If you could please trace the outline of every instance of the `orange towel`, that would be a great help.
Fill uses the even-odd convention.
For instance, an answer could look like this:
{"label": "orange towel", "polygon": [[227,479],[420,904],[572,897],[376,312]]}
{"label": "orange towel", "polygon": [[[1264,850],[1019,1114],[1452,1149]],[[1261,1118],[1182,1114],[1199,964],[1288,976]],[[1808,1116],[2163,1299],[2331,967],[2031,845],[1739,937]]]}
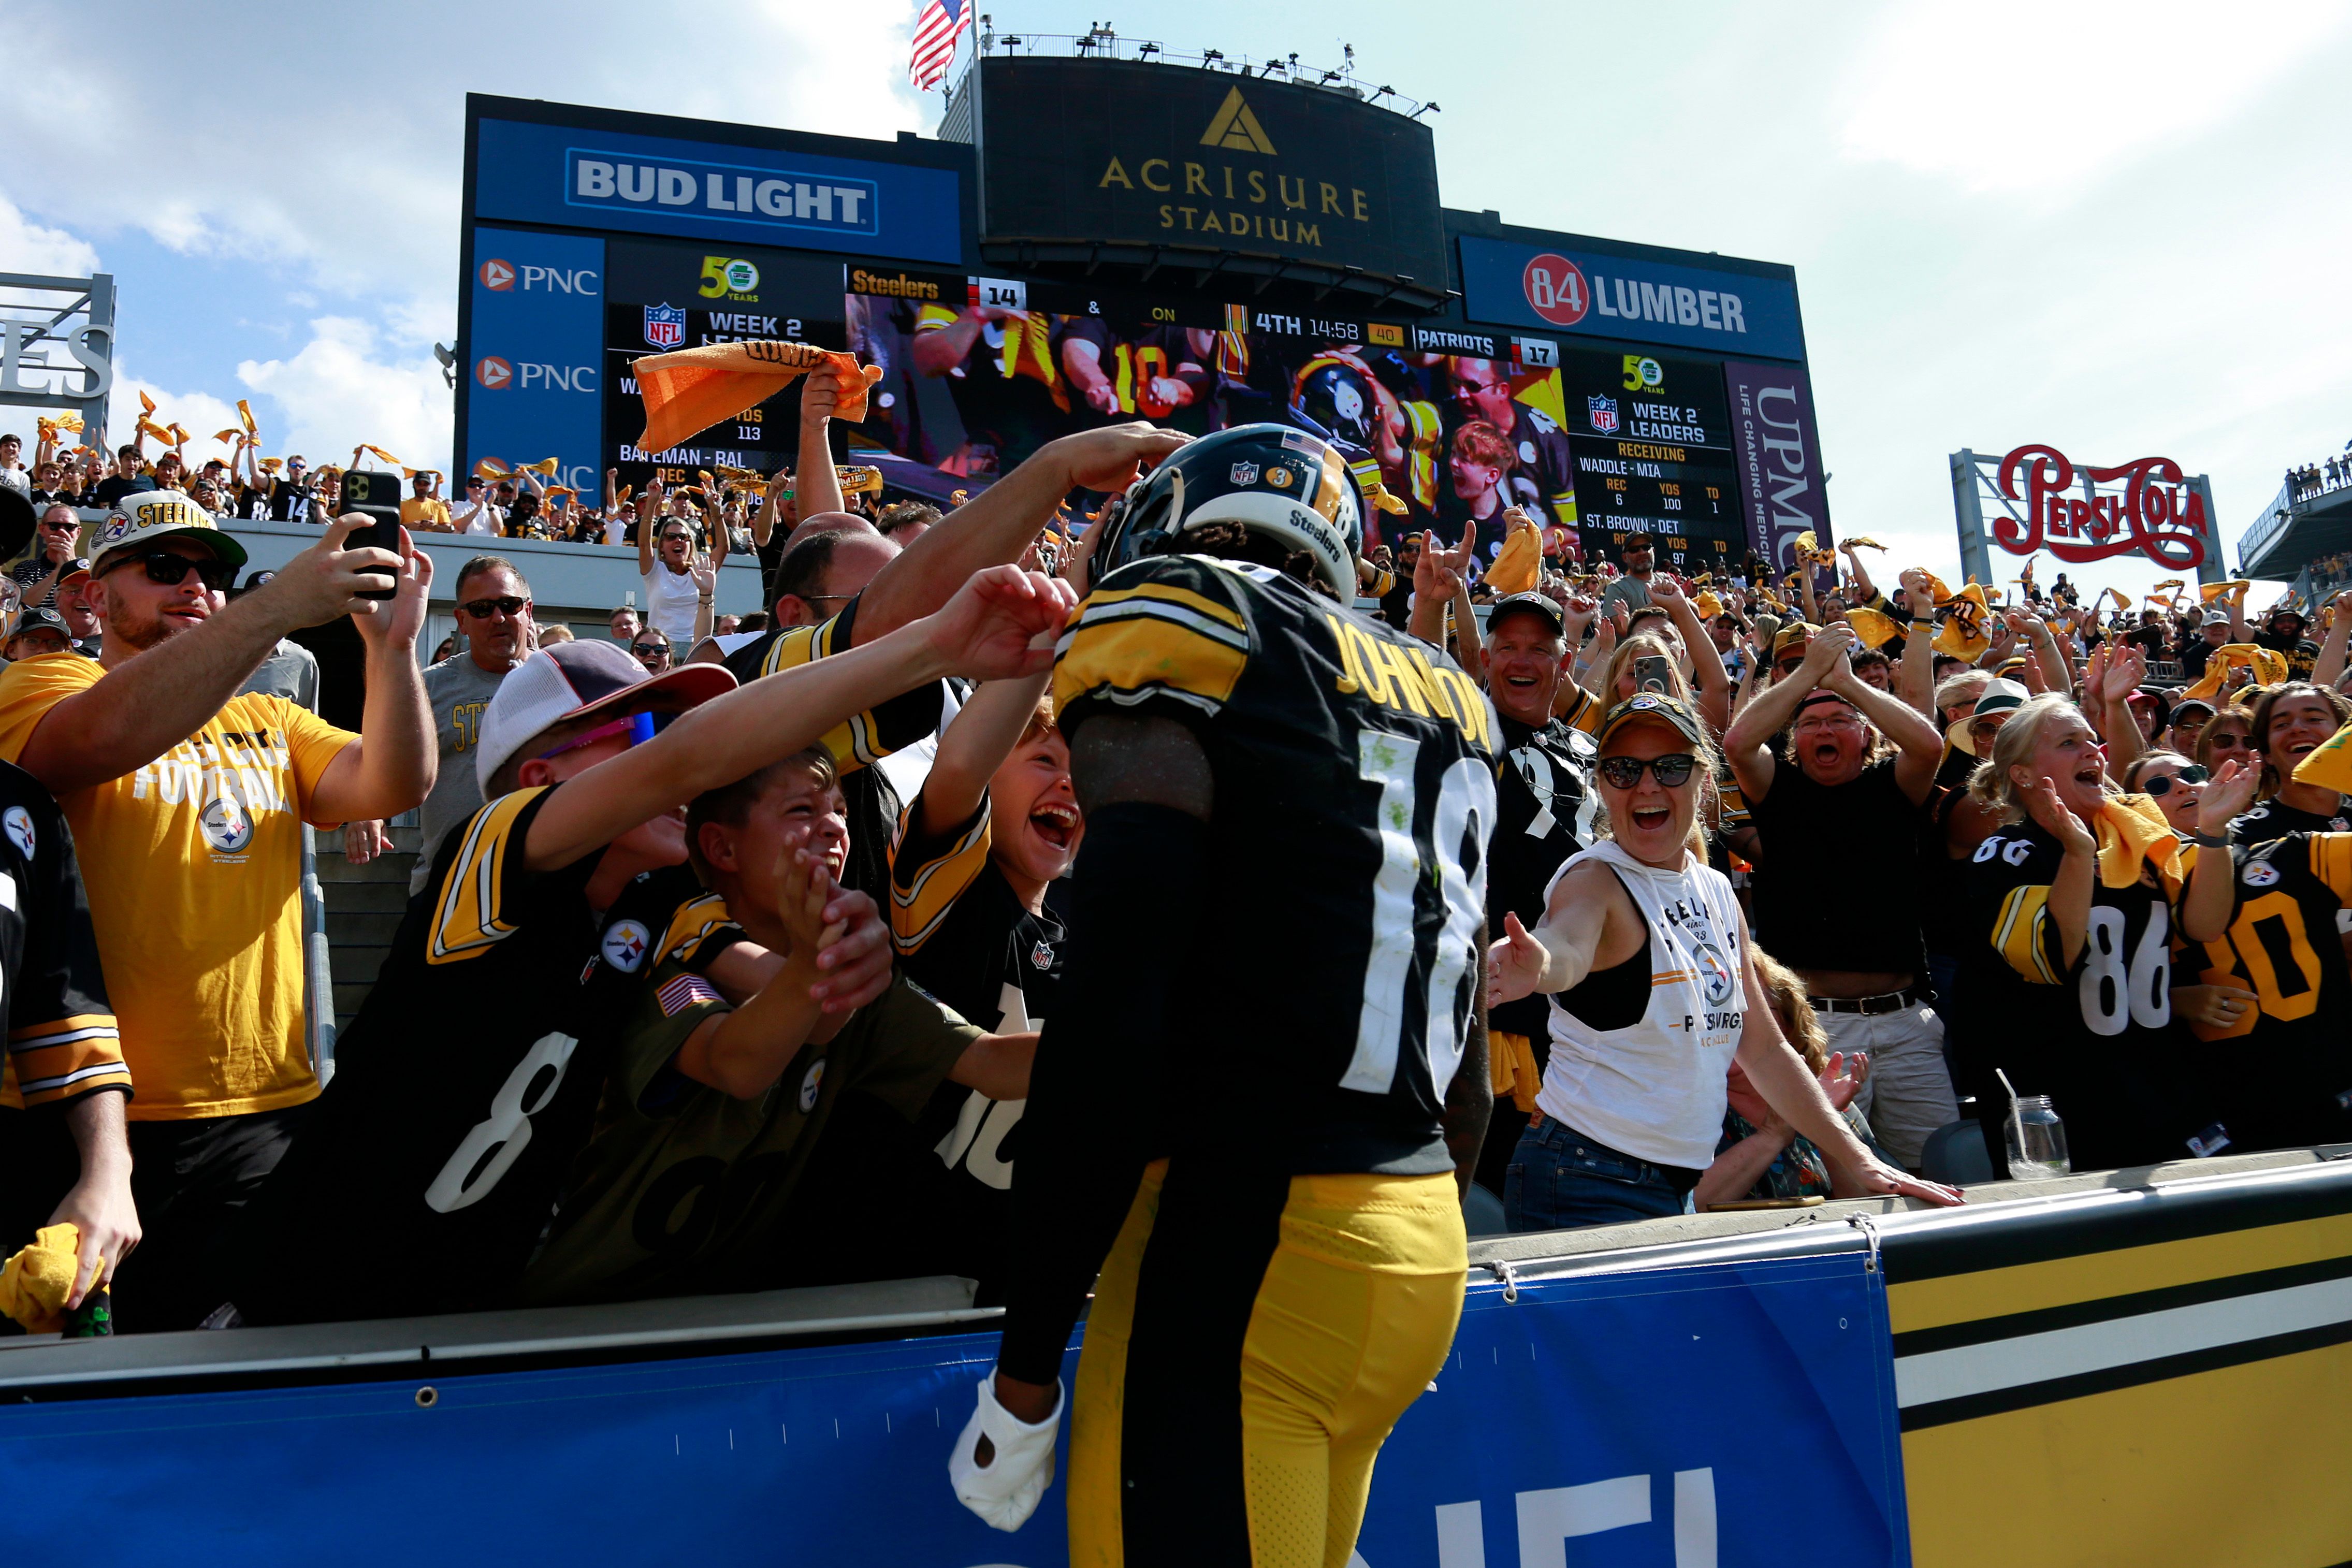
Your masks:
{"label": "orange towel", "polygon": [[667,450],[700,431],[743,412],[821,364],[832,364],[841,387],[835,416],[855,424],[865,420],[867,388],[882,375],[879,367],[861,367],[854,354],[793,342],[750,341],[701,346],[639,359],[632,365],[646,408],[647,426],[637,445],[647,453]]}

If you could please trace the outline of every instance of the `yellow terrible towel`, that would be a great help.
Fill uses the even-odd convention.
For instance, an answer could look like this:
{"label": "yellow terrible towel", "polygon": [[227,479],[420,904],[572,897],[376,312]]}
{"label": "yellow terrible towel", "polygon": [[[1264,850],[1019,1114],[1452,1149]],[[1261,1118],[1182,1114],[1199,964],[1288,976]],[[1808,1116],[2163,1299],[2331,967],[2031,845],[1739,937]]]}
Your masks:
{"label": "yellow terrible towel", "polygon": [[66,1304],[78,1280],[79,1230],[75,1225],[65,1224],[38,1228],[35,1242],[13,1255],[0,1269],[0,1312],[20,1323],[28,1333],[59,1332],[66,1325]]}
{"label": "yellow terrible towel", "polygon": [[700,431],[750,409],[812,370],[830,363],[839,385],[835,416],[855,424],[866,418],[867,388],[881,378],[879,366],[861,367],[854,354],[794,342],[761,340],[706,345],[639,359],[633,364],[647,414],[647,426],[638,444],[646,452],[667,451]]}

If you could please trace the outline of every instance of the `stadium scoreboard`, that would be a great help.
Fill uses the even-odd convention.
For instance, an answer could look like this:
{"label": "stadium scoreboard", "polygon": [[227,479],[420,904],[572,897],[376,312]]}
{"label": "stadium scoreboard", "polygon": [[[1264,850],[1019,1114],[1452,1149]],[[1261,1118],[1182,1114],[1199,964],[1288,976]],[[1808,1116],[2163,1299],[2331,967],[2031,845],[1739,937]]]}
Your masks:
{"label": "stadium scoreboard", "polygon": [[[772,473],[796,463],[797,386],[665,452],[641,450],[644,413],[631,366],[641,356],[701,344],[772,338],[853,351],[884,374],[837,458],[878,461],[893,489],[941,500],[984,486],[1048,439],[1087,426],[1140,417],[1196,433],[1262,418],[1317,429],[1371,463],[1407,510],[1370,514],[1378,538],[1423,530],[1494,553],[1507,505],[1570,529],[1586,560],[1614,559],[1629,531],[1652,532],[1664,562],[1694,572],[1740,568],[1753,553],[1785,570],[1796,532],[1830,537],[1793,276],[1786,267],[1528,229],[1439,206],[1429,129],[1341,93],[1137,61],[988,59],[971,80],[974,142],[827,137],[473,95],[468,98],[457,456],[460,468],[557,459],[560,483],[593,499],[610,469],[633,487],[731,469]],[[1160,225],[1189,181],[1198,213],[1181,240]]]}

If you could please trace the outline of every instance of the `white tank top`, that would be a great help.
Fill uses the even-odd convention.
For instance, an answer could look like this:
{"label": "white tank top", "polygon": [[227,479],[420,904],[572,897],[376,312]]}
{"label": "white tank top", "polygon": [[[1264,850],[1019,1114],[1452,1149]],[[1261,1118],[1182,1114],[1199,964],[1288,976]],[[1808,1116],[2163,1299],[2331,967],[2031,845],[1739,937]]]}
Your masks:
{"label": "white tank top", "polygon": [[682,660],[688,649],[700,595],[690,573],[673,573],[657,558],[651,571],[644,574],[647,623],[660,629],[674,646],[676,659]]}
{"label": "white tank top", "polygon": [[1615,870],[1646,923],[1652,973],[1648,1005],[1640,1022],[1622,1029],[1597,1030],[1568,1012],[1556,994],[1549,1000],[1550,1051],[1537,1104],[1544,1114],[1643,1162],[1701,1170],[1713,1162],[1727,1106],[1727,1075],[1741,1037],[1746,1000],[1742,977],[1743,930],[1729,879],[1693,857],[1674,872],[1648,867],[1606,839],[1563,864],[1552,883],[1575,865],[1600,858]]}

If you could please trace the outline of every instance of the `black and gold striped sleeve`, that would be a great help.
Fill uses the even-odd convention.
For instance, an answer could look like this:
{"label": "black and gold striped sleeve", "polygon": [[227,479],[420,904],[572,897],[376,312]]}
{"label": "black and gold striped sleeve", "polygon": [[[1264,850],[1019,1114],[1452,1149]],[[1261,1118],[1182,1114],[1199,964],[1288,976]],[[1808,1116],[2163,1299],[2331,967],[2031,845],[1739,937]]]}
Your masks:
{"label": "black and gold striped sleeve", "polygon": [[922,948],[987,864],[991,839],[991,805],[985,795],[971,819],[942,838],[926,839],[913,830],[914,816],[920,808],[919,799],[903,809],[891,846],[891,928],[894,943],[900,955],[912,955]]}
{"label": "black and gold striped sleeve", "polygon": [[34,823],[35,855],[26,868],[27,883],[15,890],[24,925],[23,949],[5,1006],[8,1038],[0,1089],[12,1084],[26,1108],[62,1102],[100,1089],[131,1094],[132,1086],[107,994],[94,930],[68,828],[61,813],[44,795],[23,802]]}
{"label": "black and gold striped sleeve", "polygon": [[1596,734],[1606,711],[1600,700],[1564,675],[1556,692],[1554,702],[1554,716],[1571,728],[1588,734]]}
{"label": "black and gold striped sleeve", "polygon": [[518,790],[487,803],[459,831],[461,843],[443,876],[426,939],[426,962],[435,964],[459,962],[481,954],[518,930],[526,873],[524,847],[529,824],[552,786],[538,786]]}
{"label": "black and gold striped sleeve", "polygon": [[2347,905],[2352,905],[2352,833],[2315,833],[2308,836],[2309,869],[2315,879],[2332,891]]}
{"label": "black and gold striped sleeve", "polygon": [[1055,705],[1066,734],[1104,703],[1118,710],[1159,706],[1191,721],[1215,715],[1231,697],[1252,657],[1252,634],[1237,596],[1216,566],[1198,557],[1165,556],[1147,559],[1118,571],[1076,608],[1056,647]]}
{"label": "black and gold striped sleeve", "polygon": [[688,900],[675,910],[656,949],[657,962],[699,970],[720,950],[746,939],[719,894],[706,892]]}
{"label": "black and gold striped sleeve", "polygon": [[2051,889],[2047,884],[2025,884],[2011,888],[2001,900],[1990,939],[1998,952],[2021,978],[2032,983],[2056,984],[2064,979],[2064,965],[2058,931],[2047,910]]}
{"label": "black and gold striped sleeve", "polygon": [[[845,719],[823,739],[839,772],[847,774],[919,742],[938,731],[943,711],[939,682],[929,682]],[[833,618],[814,627],[793,627],[774,638],[760,658],[757,676],[769,677],[852,647],[857,601],[854,601]]]}

